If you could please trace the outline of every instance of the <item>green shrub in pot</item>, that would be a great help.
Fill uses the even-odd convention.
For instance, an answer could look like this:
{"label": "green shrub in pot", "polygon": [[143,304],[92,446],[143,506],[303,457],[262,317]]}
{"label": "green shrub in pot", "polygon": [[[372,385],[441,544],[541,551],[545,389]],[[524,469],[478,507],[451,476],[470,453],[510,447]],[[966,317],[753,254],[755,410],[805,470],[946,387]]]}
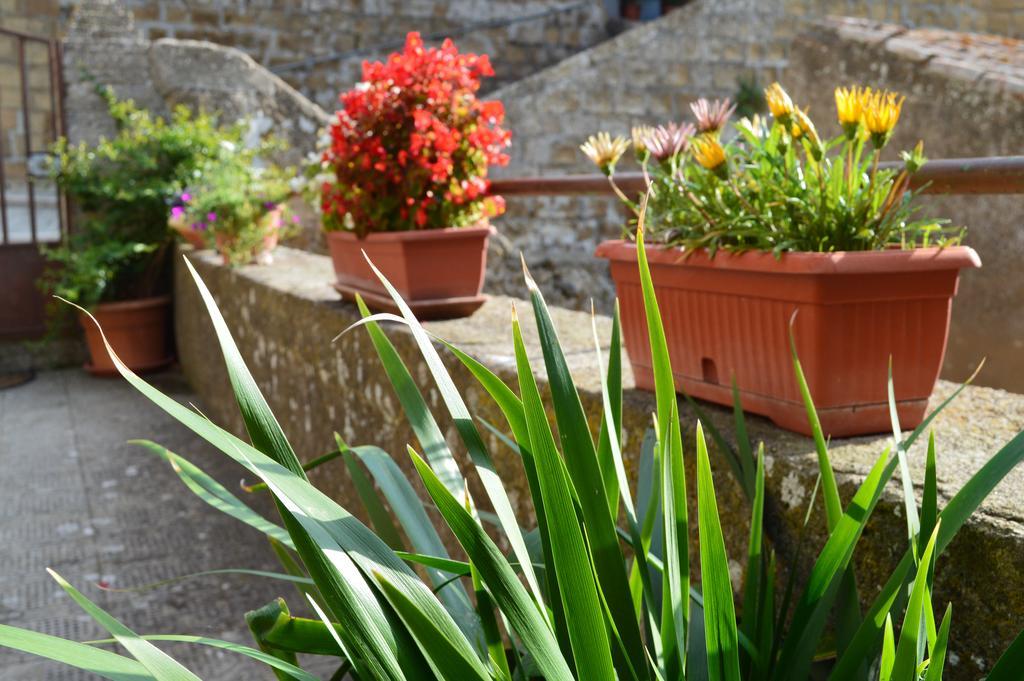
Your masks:
{"label": "green shrub in pot", "polygon": [[72,144],[63,138],[55,144],[51,175],[78,211],[72,232],[64,244],[43,250],[52,264],[41,284],[45,290],[89,308],[98,303],[127,300],[166,293],[165,267],[171,236],[166,227],[170,202],[205,160],[215,155],[223,141],[240,142],[243,126],[219,127],[214,117],[207,114],[194,114],[185,106],[176,107],[167,119],[140,108],[132,100],[119,100],[109,87],[97,87],[115,124],[116,134],[93,143]]}
{"label": "green shrub in pot", "polygon": [[279,239],[287,237],[297,224],[297,218],[289,214],[286,202],[292,193],[290,182],[293,172],[262,159],[260,155],[265,154],[276,146],[271,140],[255,148],[236,148],[233,144],[196,171],[183,197],[188,199],[172,209],[172,216],[179,216],[187,228],[202,234],[208,244],[216,247],[228,264],[245,264],[254,259],[267,263]]}

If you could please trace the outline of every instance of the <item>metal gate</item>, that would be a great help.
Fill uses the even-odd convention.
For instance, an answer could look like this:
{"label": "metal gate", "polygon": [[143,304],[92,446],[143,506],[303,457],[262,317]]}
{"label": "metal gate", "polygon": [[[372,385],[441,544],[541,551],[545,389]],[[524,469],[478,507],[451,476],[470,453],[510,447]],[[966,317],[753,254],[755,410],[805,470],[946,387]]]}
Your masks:
{"label": "metal gate", "polygon": [[46,173],[49,146],[63,133],[61,50],[58,41],[0,28],[0,339],[38,338],[45,330],[44,298],[36,283],[45,266],[38,246],[61,242],[66,235],[68,219],[66,201]]}

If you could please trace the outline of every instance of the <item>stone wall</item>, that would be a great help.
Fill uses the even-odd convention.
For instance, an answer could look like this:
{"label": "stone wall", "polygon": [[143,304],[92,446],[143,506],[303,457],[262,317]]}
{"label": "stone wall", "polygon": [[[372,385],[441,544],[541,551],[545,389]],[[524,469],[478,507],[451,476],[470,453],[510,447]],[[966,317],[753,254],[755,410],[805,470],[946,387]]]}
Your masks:
{"label": "stone wall", "polygon": [[[151,42],[142,37],[130,12],[116,0],[91,0],[76,7],[70,19],[64,44],[65,100],[67,135],[73,142],[92,141],[103,134],[113,134],[113,124],[100,97],[95,92],[96,83],[112,86],[119,97],[133,99],[141,106],[164,116],[177,103],[218,112],[224,122],[248,117],[259,132],[271,131],[289,145],[274,158],[285,165],[298,164],[316,143],[316,131],[328,123],[328,113],[241,51],[209,42],[166,38]],[[303,216],[304,230],[288,243],[313,249],[322,247],[322,238],[315,216],[301,200],[294,200],[291,207]]]}
{"label": "stone wall", "polygon": [[[686,117],[689,103],[704,94],[733,95],[740,77],[756,77],[762,82],[780,77],[786,62],[785,45],[767,40],[775,16],[762,16],[764,3],[753,0],[723,0],[712,2],[696,1],[654,22],[632,30],[495,93],[506,105],[507,125],[514,132],[509,167],[496,171],[496,176],[557,175],[595,171],[577,147],[588,135],[602,129],[626,135],[632,125]],[[508,211],[497,225],[504,239],[497,239],[489,261],[488,288],[515,296],[522,293],[518,262],[521,251],[557,303],[579,308],[593,297],[601,310],[610,311],[614,290],[605,265],[591,256],[598,241],[618,237],[625,218],[616,200],[585,197],[517,197],[509,201]]]}
{"label": "stone wall", "polygon": [[[485,86],[491,89],[516,81],[605,40],[616,27],[608,22],[602,0],[456,0],[451,2],[390,0],[344,0],[340,2],[265,0],[124,0],[144,38],[153,41],[165,37],[208,41],[241,49],[329,111],[335,106],[338,92],[351,86],[358,79],[361,61],[381,58],[399,45],[406,32],[415,29],[427,35],[456,37],[461,48],[491,54],[498,76]],[[834,14],[864,17],[875,20],[1024,37],[1024,7],[1012,0],[970,0],[955,3],[914,0],[775,0],[760,5],[759,16],[773,24],[773,44],[759,46],[774,59],[803,20]],[[765,57],[734,52],[725,58],[734,62]],[[65,13],[79,5],[81,0],[58,0]],[[789,20],[776,21],[781,13]],[[749,48],[760,49],[755,41]]]}
{"label": "stone wall", "polygon": [[[488,53],[498,74],[487,87],[513,82],[607,38],[606,19],[601,0],[455,0],[447,3],[428,0],[343,0],[338,2],[277,0],[124,0],[144,38],[153,41],[166,37],[206,41],[239,48],[329,111],[336,106],[338,93],[358,82],[363,59],[380,59],[401,45],[407,32],[415,30],[427,36],[454,36],[460,49]],[[62,0],[67,9],[79,4],[78,0]]]}
{"label": "stone wall", "polygon": [[[533,176],[595,171],[577,147],[587,135],[602,129],[626,136],[632,125],[691,117],[687,105],[699,95],[726,96],[735,94],[739,78],[753,77],[763,85],[779,78],[801,104],[809,104],[821,127],[834,133],[832,86],[853,82],[896,88],[909,97],[893,150],[922,138],[932,158],[1020,154],[1024,130],[1024,44],[1014,39],[928,29],[906,30],[893,25],[870,30],[853,29],[861,23],[803,24],[797,18],[808,14],[793,3],[722,0],[695,2],[653,23],[636,29],[495,93],[506,103],[509,127],[514,131],[511,165],[497,173],[502,176]],[[945,376],[963,379],[983,356],[989,359],[979,381],[1024,392],[1024,329],[1013,314],[1024,302],[1024,290],[1008,274],[1024,255],[1024,214],[1019,197],[927,198],[926,209],[971,228],[967,242],[978,249],[987,267],[964,277],[963,295],[956,307]],[[520,295],[518,255],[521,250],[558,303],[578,307],[593,297],[601,310],[610,311],[614,290],[605,264],[591,257],[596,242],[619,236],[625,216],[615,200],[590,197],[514,197],[498,226],[503,236],[492,249],[488,285],[493,291]],[[792,38],[798,27],[806,37]]]}
{"label": "stone wall", "polygon": [[[272,267],[223,268],[215,254],[185,250],[186,254],[212,292],[256,380],[300,457],[306,461],[331,449],[335,430],[351,444],[375,444],[390,452],[408,473],[405,445],[419,446],[364,331],[358,329],[331,343],[331,339],[359,318],[355,306],[340,301],[330,285],[334,273],[327,257],[281,248]],[[991,665],[1024,623],[1024,513],[1018,500],[1024,487],[1024,469],[1011,474],[970,521],[937,564],[936,603],[955,602],[955,617],[947,679],[972,681]],[[1024,398],[993,389],[969,388],[935,420],[940,508],[991,455],[1024,428]],[[181,364],[205,415],[242,435],[243,429],[209,320],[188,270],[178,258],[175,282],[176,336]],[[750,440],[765,442],[770,535],[783,563],[793,554],[794,537],[814,487],[817,468],[813,441],[778,429],[759,417],[749,416]],[[508,325],[511,304],[517,304],[533,366],[542,374],[543,363],[528,302],[496,297],[468,319],[427,323],[427,329],[483,361],[513,388],[518,387]],[[899,484],[894,480],[880,503],[858,549],[858,578],[863,594],[871,594],[898,559],[906,542]],[[595,366],[590,314],[553,308],[552,315],[586,411],[595,430],[601,413],[600,382]],[[738,572],[746,544],[748,507],[717,452],[712,457],[726,543]],[[892,438],[877,436],[831,441],[830,450],[844,500],[848,498]],[[387,332],[415,378],[465,472],[471,471],[458,437],[407,329],[390,324]],[[652,394],[635,390],[625,358],[624,450],[629,479],[635,479],[638,451],[655,405]],[[481,431],[523,526],[533,526],[527,486],[515,455],[494,437]],[[444,348],[438,348],[473,416],[495,424],[505,424],[498,409]],[[328,464],[313,473],[314,484],[357,514],[360,505],[342,465]],[[692,487],[695,412],[685,402],[680,404],[688,478]],[[731,411],[703,404],[706,418],[731,439]],[[824,522],[819,503],[811,524],[811,545],[821,546]],[[915,481],[922,481],[923,453],[919,444],[909,453]],[[940,381],[932,404],[946,397],[955,386]],[[467,475],[475,498],[486,499],[475,475]],[[598,316],[599,336],[607,340],[611,321]],[[697,530],[692,524],[692,550],[696,551]]]}
{"label": "stone wall", "polygon": [[96,83],[112,86],[119,97],[134,99],[139,105],[164,115],[177,103],[218,112],[226,122],[247,116],[284,138],[293,149],[283,160],[295,161],[315,144],[316,130],[327,122],[327,114],[280,79],[259,66],[253,59],[241,51],[207,42],[166,38],[151,42],[145,39],[134,24],[132,15],[120,4],[111,0],[95,0],[76,9],[71,18],[64,44],[64,60],[68,135],[72,141],[91,140],[113,129],[103,101],[94,92]]}

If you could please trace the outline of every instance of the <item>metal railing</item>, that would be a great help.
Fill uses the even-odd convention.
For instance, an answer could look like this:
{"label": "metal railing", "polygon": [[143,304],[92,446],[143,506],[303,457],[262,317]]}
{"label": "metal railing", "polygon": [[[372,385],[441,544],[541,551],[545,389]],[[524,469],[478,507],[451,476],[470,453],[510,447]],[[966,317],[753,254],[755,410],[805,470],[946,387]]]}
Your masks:
{"label": "metal railing", "polygon": [[[911,188],[922,188],[922,194],[1024,194],[1024,156],[1002,157],[961,158],[929,160],[918,172],[911,176]],[[490,191],[503,196],[532,195],[611,195],[613,192],[606,177],[600,174],[536,177],[497,178],[492,181]],[[615,182],[625,193],[634,194],[643,191],[645,187],[643,175],[637,172],[615,174]],[[879,167],[899,167],[896,163],[886,162]]]}

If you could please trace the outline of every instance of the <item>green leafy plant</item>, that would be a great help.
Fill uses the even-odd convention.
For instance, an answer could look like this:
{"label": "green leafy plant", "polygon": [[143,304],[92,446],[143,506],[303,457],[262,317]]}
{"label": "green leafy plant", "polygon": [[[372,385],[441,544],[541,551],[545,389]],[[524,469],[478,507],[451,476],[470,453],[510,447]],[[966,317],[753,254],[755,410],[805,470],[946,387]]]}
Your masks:
{"label": "green leafy plant", "polygon": [[[901,153],[902,168],[881,168],[878,163],[901,113],[902,101],[895,93],[872,91],[868,88],[836,89],[837,118],[843,131],[833,139],[823,139],[807,113],[796,106],[777,82],[765,90],[765,98],[772,115],[771,122],[756,114],[733,125],[735,134],[726,142],[723,132],[734,109],[728,100],[711,102],[701,99],[692,106],[697,124],[634,128],[632,143],[650,194],[649,232],[651,241],[682,248],[737,251],[804,252],[856,251],[953,245],[959,243],[963,231],[946,225],[945,221],[918,217],[917,192],[910,189],[910,178],[926,162],[921,145]],[[606,175],[621,200],[637,212],[640,203],[620,191],[614,181],[615,165],[631,142],[602,133],[591,137],[581,148]]]}
{"label": "green leafy plant", "polygon": [[[371,446],[350,446],[338,439],[335,450],[303,467],[247,368],[210,293],[193,272],[218,338],[251,444],[159,392],[114,359],[122,375],[144,396],[260,479],[259,488],[272,494],[283,525],[267,520],[187,460],[151,442],[139,444],[168,461],[187,487],[208,503],[266,534],[284,569],[269,576],[295,586],[317,617],[295,617],[281,598],[245,616],[257,648],[193,637],[136,635],[58,577],[59,584],[132,656],[0,625],[0,645],[51,657],[113,679],[195,679],[189,672],[159,652],[151,641],[175,640],[215,646],[267,662],[281,680],[314,678],[299,667],[298,653],[334,656],[339,666],[334,678],[484,680],[655,679],[789,681],[823,673],[835,681],[868,678],[868,665],[878,664],[877,678],[898,681],[941,680],[951,629],[951,610],[938,617],[931,602],[936,559],[993,488],[1024,458],[1024,432],[996,453],[941,510],[937,503],[934,442],[930,443],[923,504],[906,496],[909,541],[901,561],[861,616],[852,560],[872,512],[910,445],[925,431],[931,417],[904,440],[894,422],[894,451],[884,451],[844,508],[798,358],[792,361],[815,437],[829,535],[804,584],[779,584],[765,529],[765,454],[741,437],[732,449],[715,430],[708,431],[729,461],[752,507],[747,562],[738,616],[703,425],[698,421],[692,450],[684,447],[665,334],[643,248],[638,255],[657,390],[654,427],[642,446],[638,485],[627,478],[621,450],[620,324],[615,314],[606,377],[602,384],[604,422],[596,439],[591,431],[544,299],[526,274],[558,433],[551,425],[517,316],[511,321],[519,392],[459,348],[445,344],[502,410],[509,435],[494,430],[519,453],[535,511],[536,530],[524,531],[479,430],[428,333],[379,271],[401,314],[371,316],[363,305],[361,326],[367,331],[420,444],[406,452],[436,510],[465,553],[465,560],[450,556],[423,503],[391,454]],[[488,498],[476,498],[412,375],[381,327],[383,320],[407,325]],[[306,469],[341,458],[348,467],[374,530],[308,482]],[[690,555],[685,455],[695,457],[699,554]],[[988,675],[988,681],[1018,678],[1014,662],[1024,651],[1022,636]],[[595,326],[595,361],[604,365]],[[492,534],[499,533],[511,550],[500,550]],[[739,409],[737,434],[747,432]],[[691,567],[700,561],[700,587]]]}
{"label": "green leafy plant", "polygon": [[267,242],[288,236],[294,225],[285,202],[292,193],[289,180],[292,173],[260,158],[278,145],[266,139],[259,147],[239,147],[233,144],[222,144],[218,155],[204,164],[194,173],[180,205],[172,207],[172,217],[181,219],[188,228],[202,233],[207,241],[216,246],[229,264],[246,264],[255,257],[262,256],[267,248]]}
{"label": "green leafy plant", "polygon": [[194,115],[186,106],[175,107],[169,120],[153,115],[130,100],[119,100],[110,88],[101,86],[96,88],[116,126],[116,134],[93,143],[72,145],[63,137],[53,147],[52,177],[81,213],[71,234],[63,244],[42,250],[51,264],[39,282],[43,289],[89,308],[97,303],[156,294],[166,285],[165,263],[170,237],[167,227],[169,205],[176,194],[205,160],[215,155],[223,141],[240,142],[243,126],[218,127],[214,118],[205,114]]}
{"label": "green leafy plant", "polygon": [[755,74],[750,74],[737,80],[736,91],[733,98],[736,104],[736,115],[742,118],[751,118],[755,115],[767,113],[767,103],[761,87]]}

